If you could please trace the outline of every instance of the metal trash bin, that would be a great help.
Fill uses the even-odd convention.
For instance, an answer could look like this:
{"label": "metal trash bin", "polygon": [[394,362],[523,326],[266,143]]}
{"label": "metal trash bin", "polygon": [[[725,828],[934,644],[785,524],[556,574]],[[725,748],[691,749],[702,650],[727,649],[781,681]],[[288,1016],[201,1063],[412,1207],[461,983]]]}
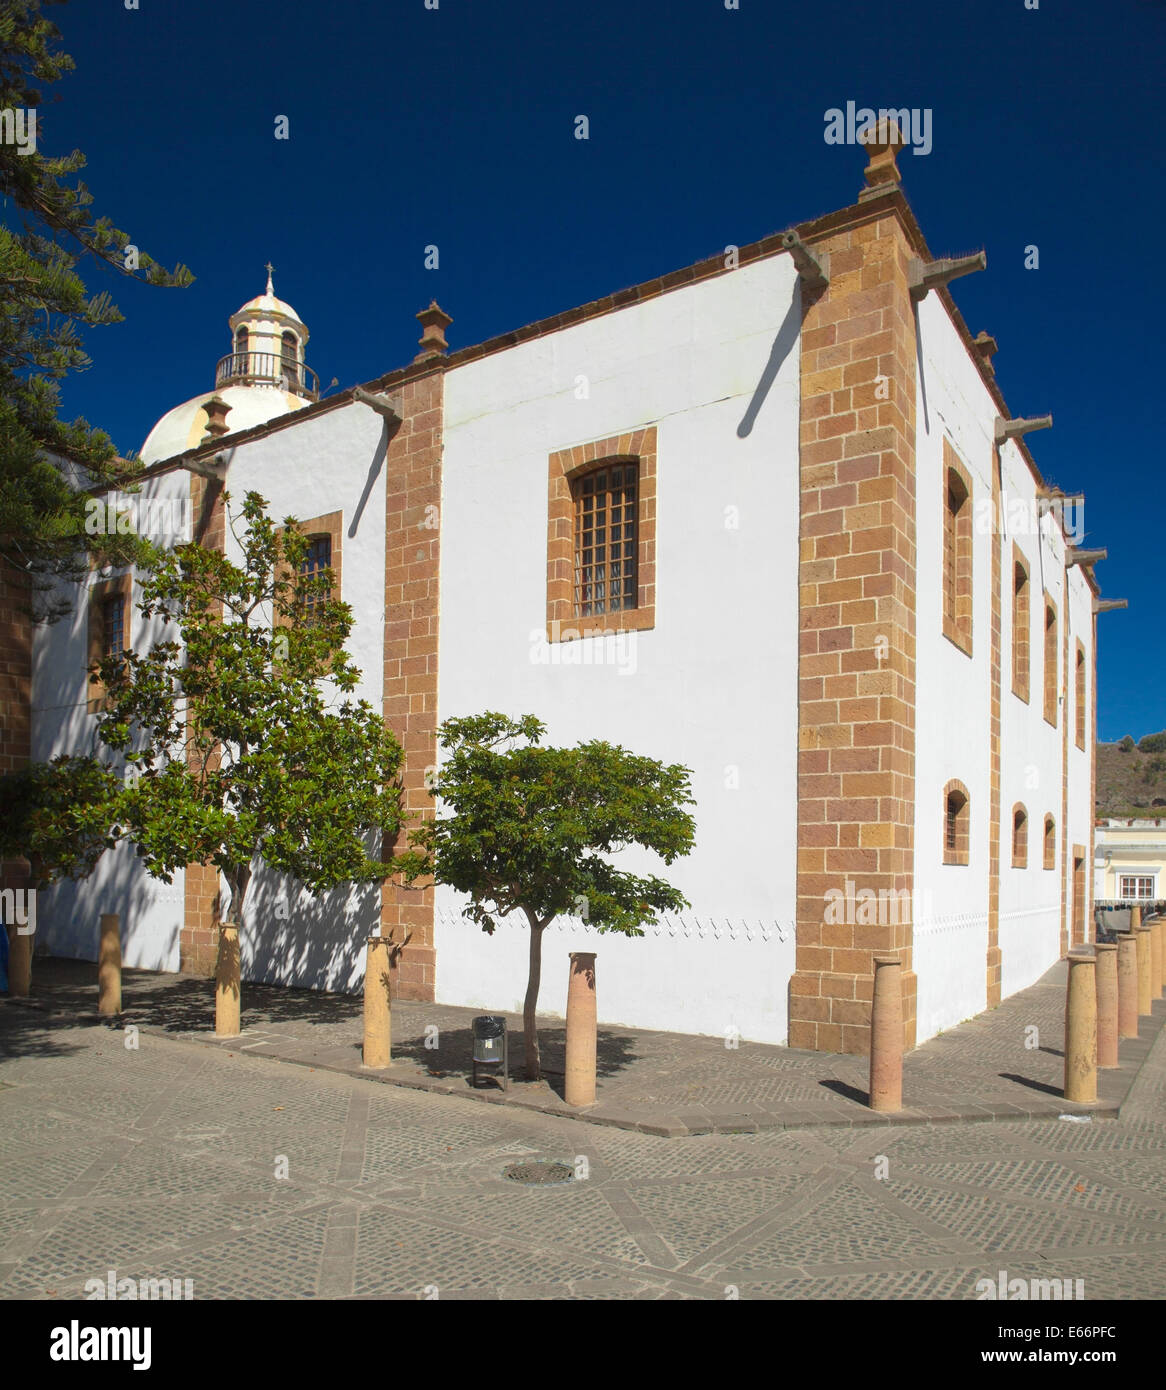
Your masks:
{"label": "metal trash bin", "polygon": [[508,1068],[508,1037],[506,1020],[503,1016],[483,1015],[474,1017],[472,1021],[472,1087],[479,1088],[484,1085],[482,1078],[495,1077],[503,1089],[508,1091],[509,1083]]}

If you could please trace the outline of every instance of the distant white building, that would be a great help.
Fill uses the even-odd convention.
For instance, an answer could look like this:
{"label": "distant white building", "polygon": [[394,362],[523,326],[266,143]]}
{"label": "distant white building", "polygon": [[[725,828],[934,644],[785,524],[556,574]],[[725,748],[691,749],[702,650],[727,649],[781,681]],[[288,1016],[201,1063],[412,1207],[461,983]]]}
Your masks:
{"label": "distant white building", "polygon": [[1129,904],[1166,900],[1166,819],[1105,819],[1097,823],[1094,865],[1094,895],[1099,902]]}
{"label": "distant white building", "polygon": [[[693,770],[696,852],[667,871],[692,906],[630,941],[565,920],[547,935],[543,1004],[561,1009],[569,949],[598,950],[600,1021],[854,1052],[867,1049],[874,952],[897,950],[904,961],[906,1041],[920,1041],[1031,983],[1088,931],[1096,701],[1094,556],[1076,550],[1061,496],[1045,484],[994,376],[991,338],[972,338],[945,284],[962,267],[935,261],[900,188],[893,144],[873,145],[863,195],[835,213],[473,347],[447,352],[447,315],[431,304],[417,359],[365,385],[318,400],[303,357],[308,329],[271,289],[231,317],[232,344],[211,390],[164,415],[146,442],[147,496],[187,505],[200,543],[236,548],[223,520],[214,460],[221,459],[232,495],[256,488],[278,516],[297,515],[356,613],[350,645],[363,686],[405,743],[407,805],[423,815],[439,720],[486,709],[538,714],[555,744],[598,737]],[[244,931],[244,978],[343,990],[359,988],[367,931],[407,923],[415,931],[396,980],[401,996],[498,1009],[519,1007],[525,980],[526,931],[517,923],[488,938],[462,919],[452,891],[335,893],[321,899],[260,871]],[[86,882],[47,893],[39,918],[52,950],[93,959],[98,911],[122,910],[127,964],[208,972],[214,957],[217,874],[193,865],[168,888],[148,878],[124,845]],[[93,745],[86,662],[111,644],[143,640],[132,574],[95,574],[72,622],[37,633],[31,687],[33,758]]]}

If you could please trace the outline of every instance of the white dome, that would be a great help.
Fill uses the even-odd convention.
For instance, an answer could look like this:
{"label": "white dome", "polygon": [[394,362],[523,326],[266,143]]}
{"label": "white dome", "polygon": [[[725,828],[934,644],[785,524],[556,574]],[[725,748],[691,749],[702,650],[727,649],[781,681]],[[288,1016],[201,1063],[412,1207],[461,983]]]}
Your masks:
{"label": "white dome", "polygon": [[247,385],[229,385],[217,391],[210,390],[168,411],[153,427],[140,451],[143,462],[150,464],[174,457],[199,444],[204,438],[208,418],[205,403],[217,395],[231,408],[225,422],[231,434],[263,424],[283,414],[300,409],[311,402],[304,397],[281,390],[278,386],[261,384]]}
{"label": "white dome", "polygon": [[270,293],[264,293],[247,302],[229,319],[230,325],[233,330],[241,324],[270,317],[289,322],[302,330],[301,336],[305,342],[309,336],[304,324],[293,307]]}

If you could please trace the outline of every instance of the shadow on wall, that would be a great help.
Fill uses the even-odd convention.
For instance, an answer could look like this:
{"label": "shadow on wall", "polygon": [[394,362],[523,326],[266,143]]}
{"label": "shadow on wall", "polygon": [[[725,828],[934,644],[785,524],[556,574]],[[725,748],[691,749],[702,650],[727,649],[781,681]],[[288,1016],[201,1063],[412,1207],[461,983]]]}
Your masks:
{"label": "shadow on wall", "polygon": [[252,882],[245,911],[241,943],[241,971],[243,980],[335,992],[356,992],[363,988],[366,941],[380,919],[380,884],[345,885],[315,896],[294,880],[260,867]]}
{"label": "shadow on wall", "polygon": [[177,971],[179,964],[179,938],[184,912],[184,878],[180,872],[170,885],[150,876],[127,843],[105,853],[88,879],[62,881],[38,892],[34,952],[88,961],[97,961],[100,915],[113,912],[120,916],[123,965],[136,968]]}

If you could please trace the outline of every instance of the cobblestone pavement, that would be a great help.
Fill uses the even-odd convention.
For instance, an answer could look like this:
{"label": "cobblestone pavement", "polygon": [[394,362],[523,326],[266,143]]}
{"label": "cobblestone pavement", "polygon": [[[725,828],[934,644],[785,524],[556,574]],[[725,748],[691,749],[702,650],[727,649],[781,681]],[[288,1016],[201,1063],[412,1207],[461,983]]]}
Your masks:
{"label": "cobblestone pavement", "polygon": [[[667,1138],[452,1096],[432,1095],[144,1032],[137,1040],[116,1025],[5,1005],[0,1016],[0,1298],[49,1300],[79,1297],[90,1278],[190,1278],[195,1299],[421,1298],[726,1299],[930,1298],[974,1299],[979,1278],[1081,1279],[1086,1298],[1158,1299],[1166,1294],[1166,1040],[1159,1037],[1124,1104],[1121,1117],[783,1130]],[[502,1176],[508,1163],[558,1159],[577,1175],[559,1186],[523,1187]]]}
{"label": "cobblestone pavement", "polygon": [[[867,1107],[868,1060],[744,1042],[730,1049],[723,1039],[601,1026],[599,1030],[597,1105],[574,1112],[561,1099],[565,1035],[562,1020],[542,1019],[540,1029],[546,1082],[531,1085],[516,1079],[505,1097],[495,1088],[469,1090],[471,1020],[477,1010],[400,1001],[393,1005],[393,1067],[375,1076],[392,1084],[464,1096],[668,1136],[824,1125],[887,1124]],[[1142,1019],[1139,1037],[1121,1042],[1121,1067],[1099,1073],[1099,1102],[1092,1106],[1071,1105],[1062,1099],[1066,962],[1061,962],[1033,987],[915,1049],[904,1061],[904,1109],[894,1123],[1053,1117],[1067,1111],[1114,1118],[1166,1017],[1166,999],[1155,1002],[1153,1017]],[[361,1069],[362,1001],[357,997],[243,984],[243,1036],[223,1043],[213,1037],[213,982],[186,976],[126,970],[123,982],[124,1020],[155,1032],[316,1068],[368,1076]],[[96,968],[91,962],[36,960],[32,1005],[86,1016],[94,1011]],[[510,1014],[511,1071],[520,1078],[522,1067],[521,1018]]]}

